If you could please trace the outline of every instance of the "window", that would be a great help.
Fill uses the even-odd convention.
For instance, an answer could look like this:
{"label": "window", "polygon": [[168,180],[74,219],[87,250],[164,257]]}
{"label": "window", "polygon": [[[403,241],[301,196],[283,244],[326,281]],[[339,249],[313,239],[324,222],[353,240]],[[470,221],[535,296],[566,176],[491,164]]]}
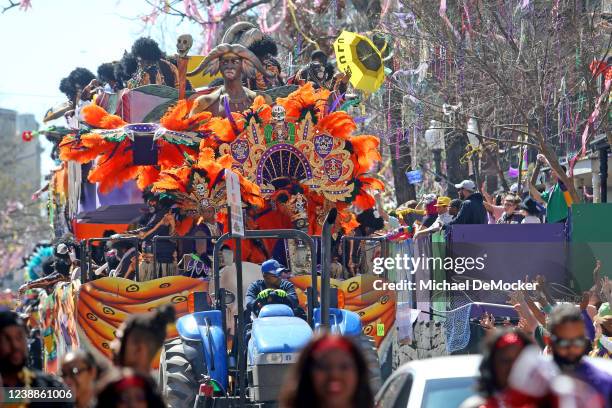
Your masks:
{"label": "window", "polygon": [[436,379],[427,381],[425,387],[421,408],[456,408],[460,406],[463,401],[475,394],[475,378],[471,377],[459,378]]}
{"label": "window", "polygon": [[406,408],[408,403],[412,382],[412,375],[408,373],[402,373],[393,378],[385,387],[382,392],[379,400],[377,401],[376,408]]}

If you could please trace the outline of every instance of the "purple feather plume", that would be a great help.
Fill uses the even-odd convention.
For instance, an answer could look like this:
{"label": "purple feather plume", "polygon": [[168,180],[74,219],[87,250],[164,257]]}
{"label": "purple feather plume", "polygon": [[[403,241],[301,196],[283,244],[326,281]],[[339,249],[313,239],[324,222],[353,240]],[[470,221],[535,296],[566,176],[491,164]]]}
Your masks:
{"label": "purple feather plume", "polygon": [[226,116],[229,120],[232,127],[235,133],[238,133],[238,127],[231,113],[231,109],[229,103],[229,99],[226,95],[223,99],[224,107],[226,115]]}

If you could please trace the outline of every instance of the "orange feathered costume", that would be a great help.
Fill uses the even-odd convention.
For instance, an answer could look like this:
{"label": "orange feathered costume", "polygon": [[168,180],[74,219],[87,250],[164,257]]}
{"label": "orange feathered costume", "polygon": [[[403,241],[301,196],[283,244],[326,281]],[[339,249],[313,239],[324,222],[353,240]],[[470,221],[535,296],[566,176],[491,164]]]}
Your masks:
{"label": "orange feathered costume", "polygon": [[[60,156],[62,160],[74,160],[80,163],[96,161],[87,179],[98,184],[100,191],[105,193],[127,181],[135,179],[141,189],[152,184],[156,191],[188,193],[191,175],[195,172],[203,174],[214,184],[222,170],[242,167],[230,156],[216,157],[220,145],[231,143],[246,132],[246,126],[250,123],[262,128],[272,122],[271,108],[260,95],[247,111],[232,113],[232,119],[218,117],[212,118],[208,111],[189,117],[193,101],[183,99],[167,111],[160,121],[160,126],[168,130],[179,132],[200,132],[209,135],[202,139],[199,146],[186,144],[163,136],[157,140],[158,152],[158,166],[138,166],[133,164],[132,140],[119,132],[127,123],[118,116],[110,114],[96,104],[83,108],[85,122],[94,128],[119,131],[111,134],[98,131],[87,133],[77,137],[73,135],[66,136],[60,145]],[[381,160],[378,137],[370,135],[353,135],[357,127],[352,117],[344,111],[327,112],[330,94],[326,89],[315,90],[309,82],[285,98],[278,98],[276,103],[284,107],[287,122],[298,123],[310,116],[314,127],[314,135],[324,134],[346,142],[345,154],[349,155],[352,166],[350,177],[351,192],[342,199],[332,202],[318,192],[303,186],[308,204],[309,233],[319,234],[322,214],[334,206],[339,210],[338,227],[349,233],[358,224],[349,207],[353,205],[361,210],[373,207],[376,203],[370,191],[384,189],[382,181],[367,175],[374,165]],[[270,201],[263,201],[252,174],[244,174],[248,179],[241,176],[241,187],[244,201],[263,208],[265,215],[251,221],[259,229],[289,227],[286,220],[274,214]],[[191,219],[177,229],[187,231],[195,220]]]}
{"label": "orange feathered costume", "polygon": [[[67,135],[60,144],[60,158],[65,161],[73,160],[83,164],[96,160],[95,164],[89,174],[88,180],[93,183],[99,183],[99,190],[103,193],[107,193],[113,189],[122,185],[125,181],[136,179],[139,188],[143,189],[158,178],[160,170],[182,165],[186,156],[195,158],[198,152],[195,144],[191,146],[162,137],[157,140],[158,154],[158,166],[138,166],[133,164],[133,158],[132,141],[125,135],[114,134],[110,136],[97,132],[90,132],[77,137],[73,135]],[[181,100],[173,107],[169,109],[161,119],[160,124],[164,129],[179,132],[205,131],[204,125],[212,117],[208,111],[192,116],[188,116],[194,101]],[[83,110],[84,121],[94,128],[108,130],[118,130],[127,125],[119,116],[110,114],[98,105],[88,105]]]}
{"label": "orange feathered costume", "polygon": [[[309,234],[320,234],[321,212],[335,206],[340,212],[338,226],[348,233],[358,225],[354,216],[348,206],[353,205],[361,210],[372,208],[376,202],[370,191],[384,189],[384,185],[380,180],[366,175],[381,158],[378,148],[380,139],[371,135],[352,136],[357,127],[352,117],[345,111],[327,112],[330,92],[325,89],[315,90],[310,82],[284,98],[278,98],[275,102],[285,108],[287,122],[300,122],[310,113],[315,124],[315,134],[326,134],[349,143],[351,147],[350,157],[353,167],[351,180],[355,185],[355,190],[348,200],[331,203],[321,195],[304,187],[308,202]],[[207,129],[212,133],[211,137],[202,141],[200,148],[212,147],[216,149],[223,143],[232,143],[243,134],[248,123],[253,118],[260,128],[271,123],[271,107],[267,105],[262,97],[257,97],[250,109],[244,112],[232,114],[234,125],[229,118],[213,118],[207,124]],[[288,228],[287,221],[280,218],[268,209],[263,210],[264,215],[258,217],[255,223],[259,229]]]}

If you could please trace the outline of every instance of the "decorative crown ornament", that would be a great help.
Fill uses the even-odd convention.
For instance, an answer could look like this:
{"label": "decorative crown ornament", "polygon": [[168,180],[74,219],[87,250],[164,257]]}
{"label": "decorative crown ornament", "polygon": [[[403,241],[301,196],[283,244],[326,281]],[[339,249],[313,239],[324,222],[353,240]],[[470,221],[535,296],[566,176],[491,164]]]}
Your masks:
{"label": "decorative crown ornament", "polygon": [[219,154],[229,154],[233,160],[233,168],[261,187],[262,196],[268,197],[276,190],[277,184],[283,180],[295,180],[312,191],[320,194],[332,202],[342,201],[351,196],[355,186],[351,180],[354,167],[349,149],[345,140],[317,131],[313,122],[312,113],[307,113],[304,119],[296,123],[286,122],[284,108],[278,109],[276,104],[272,109],[274,124],[261,125],[252,117],[245,131],[232,142],[220,144]]}
{"label": "decorative crown ornament", "polygon": [[180,207],[186,215],[193,216],[198,216],[203,215],[204,211],[211,207],[217,211],[223,209],[226,204],[226,192],[225,183],[217,183],[212,186],[206,176],[202,175],[195,171],[192,175],[191,185],[187,187],[187,192],[176,192],[174,194]]}

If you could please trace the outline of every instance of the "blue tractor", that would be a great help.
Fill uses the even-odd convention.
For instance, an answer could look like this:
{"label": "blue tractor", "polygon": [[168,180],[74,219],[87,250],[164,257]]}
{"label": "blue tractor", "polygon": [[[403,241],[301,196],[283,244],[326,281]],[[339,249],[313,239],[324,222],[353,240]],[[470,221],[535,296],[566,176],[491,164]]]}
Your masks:
{"label": "blue tractor", "polygon": [[[370,366],[373,388],[379,387],[381,382],[378,356],[372,339],[362,334],[362,326],[358,315],[353,312],[331,307],[328,268],[324,267],[321,282],[321,306],[317,307],[317,287],[309,291],[308,312],[308,321],[296,316],[290,307],[275,303],[272,296],[269,304],[264,305],[257,316],[252,316],[252,323],[246,326],[242,303],[242,269],[238,261],[237,268],[237,295],[232,294],[219,287],[218,267],[214,267],[215,289],[215,310],[209,303],[207,294],[195,294],[194,301],[196,312],[180,317],[176,324],[179,337],[166,343],[161,355],[159,377],[160,385],[170,408],[192,408],[227,407],[239,405],[254,407],[275,407],[286,373],[296,360],[299,353],[317,331],[326,330],[355,337],[362,348]],[[310,244],[311,250],[315,248],[313,239],[299,230],[278,230],[274,231],[246,231],[245,238],[294,238]],[[238,304],[237,329],[235,339],[236,344],[228,354],[227,347],[225,313],[225,306],[236,299]],[[215,265],[219,264],[219,250],[223,242],[232,237],[227,234],[219,238],[215,246]],[[321,258],[324,265],[326,257],[324,243]],[[316,265],[313,265],[313,280],[316,284]],[[238,242],[236,259],[240,259],[240,246]]]}

